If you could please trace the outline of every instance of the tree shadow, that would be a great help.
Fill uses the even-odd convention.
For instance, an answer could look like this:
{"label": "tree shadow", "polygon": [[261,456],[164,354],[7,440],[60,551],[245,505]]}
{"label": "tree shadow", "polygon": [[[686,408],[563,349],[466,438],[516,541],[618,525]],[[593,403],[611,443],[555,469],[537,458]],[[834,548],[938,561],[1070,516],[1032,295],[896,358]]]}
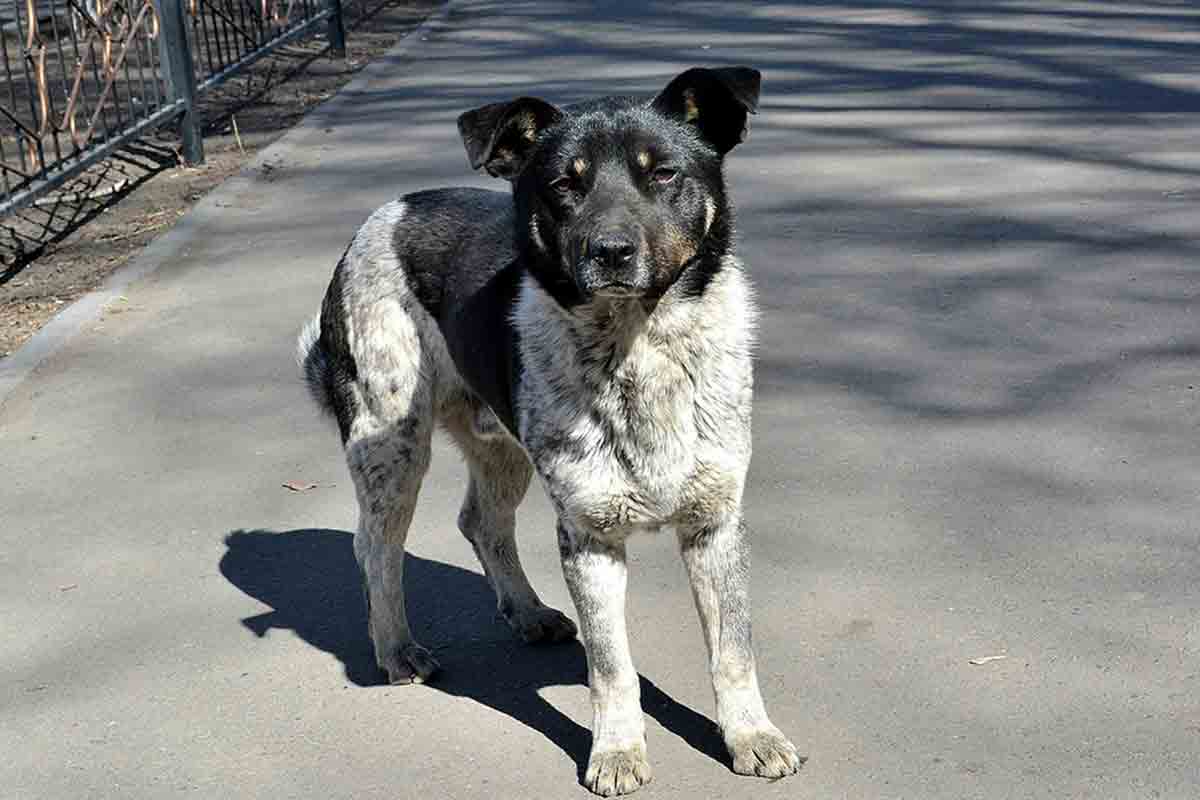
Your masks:
{"label": "tree shadow", "polygon": [[[457,697],[467,697],[504,714],[544,735],[576,763],[580,781],[586,766],[591,737],[589,732],[537,694],[544,686],[587,686],[586,657],[578,641],[552,646],[525,646],[516,641],[505,624],[495,616],[495,598],[485,578],[477,573],[409,553],[405,563],[405,592],[415,637],[435,652],[443,668],[430,687]],[[359,570],[353,554],[351,533],[327,529],[306,529],[283,532],[234,530],[224,539],[227,549],[218,566],[225,578],[246,594],[271,607],[270,611],[242,619],[242,624],[260,638],[273,629],[292,630],[307,643],[341,660],[348,680],[359,687],[387,686],[386,676],[377,668],[369,635]],[[644,676],[640,677],[642,709],[660,724],[700,752],[729,767],[730,762],[714,721],[680,704]]]}

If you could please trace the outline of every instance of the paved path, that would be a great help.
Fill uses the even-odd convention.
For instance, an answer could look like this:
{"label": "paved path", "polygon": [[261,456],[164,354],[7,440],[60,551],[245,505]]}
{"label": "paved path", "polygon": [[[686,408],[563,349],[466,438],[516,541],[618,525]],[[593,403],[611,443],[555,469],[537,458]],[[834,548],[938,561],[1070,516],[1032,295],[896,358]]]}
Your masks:
{"label": "paved path", "polygon": [[[585,798],[577,779],[589,713],[581,648],[522,649],[492,617],[490,594],[453,522],[464,478],[453,454],[440,449],[411,536],[414,625],[447,669],[436,687],[376,687],[349,542],[355,509],[333,430],[309,407],[292,366],[292,335],[315,309],[340,248],[368,211],[396,193],[434,184],[473,183],[452,123],[459,110],[540,87],[553,100],[659,87],[677,69],[696,63],[750,63],[765,70],[764,110],[728,169],[741,212],[741,242],[765,306],[748,520],[755,530],[754,603],[764,691],[775,719],[812,759],[801,776],[771,785],[731,775],[718,751],[699,631],[671,541],[647,539],[634,544],[630,629],[643,685],[656,778],[645,798],[1196,798],[1200,784],[1200,14],[1179,2],[807,2],[738,4],[458,2],[446,21],[268,152],[254,172],[221,188],[146,256],[162,262],[8,396],[0,414],[0,789],[3,797]],[[546,502],[532,495],[521,516],[525,564],[547,601],[566,606]],[[281,488],[287,480],[318,484],[303,494]]]}

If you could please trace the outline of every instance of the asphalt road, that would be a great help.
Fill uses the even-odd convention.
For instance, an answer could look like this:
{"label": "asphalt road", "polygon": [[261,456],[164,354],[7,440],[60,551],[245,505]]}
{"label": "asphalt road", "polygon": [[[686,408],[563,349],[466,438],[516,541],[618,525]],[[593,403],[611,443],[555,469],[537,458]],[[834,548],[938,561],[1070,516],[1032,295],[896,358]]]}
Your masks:
{"label": "asphalt road", "polygon": [[[441,443],[410,536],[410,617],[446,670],[431,687],[377,686],[349,539],[356,512],[333,428],[314,414],[292,365],[293,334],[316,308],[338,253],[368,211],[399,192],[448,183],[489,184],[470,173],[452,122],[462,109],[524,93],[564,102],[618,91],[653,91],[686,65],[749,63],[765,72],[763,110],[727,169],[740,212],[740,245],[764,305],[748,520],[754,532],[753,598],[762,687],[774,720],[810,758],[801,775],[773,784],[731,774],[715,732],[700,631],[672,540],[633,542],[629,631],[643,686],[655,780],[643,798],[1196,798],[1200,792],[1200,11],[1173,2],[808,2],[672,3],[456,2],[442,26],[425,31],[206,200],[142,258],[138,280],[4,399],[0,430],[0,797],[577,798],[589,717],[582,648],[527,649],[513,642],[454,518],[465,480],[456,456]],[[547,503],[533,491],[520,516],[523,559],[544,600],[568,608]]]}

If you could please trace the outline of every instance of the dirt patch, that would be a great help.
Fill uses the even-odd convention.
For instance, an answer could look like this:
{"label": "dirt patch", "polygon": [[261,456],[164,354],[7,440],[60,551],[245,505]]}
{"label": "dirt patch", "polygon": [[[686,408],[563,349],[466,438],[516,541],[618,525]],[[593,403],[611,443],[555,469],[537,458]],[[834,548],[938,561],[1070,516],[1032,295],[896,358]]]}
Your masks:
{"label": "dirt patch", "polygon": [[255,64],[247,74],[206,95],[201,104],[206,122],[205,163],[194,168],[180,165],[177,133],[166,129],[125,149],[29,209],[0,221],[0,360],[12,353],[64,306],[101,285],[106,278],[170,226],[211,189],[239,170],[253,155],[292,127],[312,108],[335,94],[356,72],[387,51],[440,4],[434,0],[346,1],[347,58],[330,59],[323,36],[288,46]]}

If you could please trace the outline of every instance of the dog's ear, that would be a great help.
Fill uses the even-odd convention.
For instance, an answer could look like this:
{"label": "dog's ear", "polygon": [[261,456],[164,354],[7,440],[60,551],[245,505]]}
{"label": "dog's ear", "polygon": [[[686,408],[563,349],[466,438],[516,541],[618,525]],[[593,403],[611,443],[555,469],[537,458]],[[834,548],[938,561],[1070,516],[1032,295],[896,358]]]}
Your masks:
{"label": "dog's ear", "polygon": [[532,150],[538,133],[561,118],[562,112],[554,106],[538,98],[522,97],[510,102],[491,104],[463,113],[458,119],[458,129],[463,140],[472,169],[485,168],[490,175],[512,180],[521,172]]}
{"label": "dog's ear", "polygon": [[746,66],[725,68],[692,68],[678,75],[652,102],[652,106],[663,114],[696,126],[703,137],[723,155],[745,139],[748,128],[748,115],[757,112],[762,73]]}

